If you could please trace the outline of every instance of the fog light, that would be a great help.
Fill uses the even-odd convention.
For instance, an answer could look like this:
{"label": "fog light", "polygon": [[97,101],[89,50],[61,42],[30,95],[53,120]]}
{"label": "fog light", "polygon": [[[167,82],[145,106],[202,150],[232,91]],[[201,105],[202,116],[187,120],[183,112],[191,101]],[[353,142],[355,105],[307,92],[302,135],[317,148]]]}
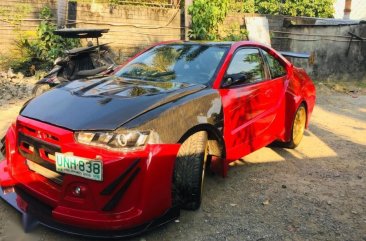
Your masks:
{"label": "fog light", "polygon": [[70,185],[69,185],[67,189],[67,196],[71,198],[85,198],[87,196],[88,192],[87,186],[86,186],[82,183],[74,183]]}
{"label": "fog light", "polygon": [[74,195],[79,197],[80,195],[81,197],[81,191],[82,193],[81,187],[77,186],[76,186],[74,190]]}

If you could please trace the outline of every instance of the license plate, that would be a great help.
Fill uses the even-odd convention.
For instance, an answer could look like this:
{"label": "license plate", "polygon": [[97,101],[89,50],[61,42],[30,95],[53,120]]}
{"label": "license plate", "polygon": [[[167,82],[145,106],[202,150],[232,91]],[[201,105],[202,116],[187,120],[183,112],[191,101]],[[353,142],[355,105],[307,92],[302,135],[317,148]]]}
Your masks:
{"label": "license plate", "polygon": [[60,172],[73,175],[82,177],[93,180],[102,181],[103,179],[103,165],[101,161],[79,157],[72,155],[68,154],[56,153],[56,171]]}

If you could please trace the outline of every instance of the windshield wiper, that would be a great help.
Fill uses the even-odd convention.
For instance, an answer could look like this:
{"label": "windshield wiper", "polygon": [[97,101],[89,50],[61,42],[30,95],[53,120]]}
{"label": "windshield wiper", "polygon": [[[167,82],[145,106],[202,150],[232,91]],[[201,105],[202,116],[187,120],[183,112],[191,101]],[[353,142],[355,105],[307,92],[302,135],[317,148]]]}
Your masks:
{"label": "windshield wiper", "polygon": [[122,77],[133,79],[142,80],[143,80],[143,78],[132,75],[124,74],[123,74],[119,76]]}

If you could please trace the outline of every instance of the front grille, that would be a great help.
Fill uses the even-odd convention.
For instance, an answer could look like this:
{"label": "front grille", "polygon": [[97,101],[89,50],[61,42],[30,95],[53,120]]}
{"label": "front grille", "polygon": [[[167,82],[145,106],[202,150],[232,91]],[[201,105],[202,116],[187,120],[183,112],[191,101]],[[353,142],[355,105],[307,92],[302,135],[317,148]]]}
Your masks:
{"label": "front grille", "polygon": [[46,142],[30,136],[26,135],[21,132],[18,132],[18,151],[23,157],[27,159],[27,164],[29,169],[49,179],[58,184],[61,184],[63,179],[63,174],[56,171],[55,162],[55,152],[61,152],[61,148],[59,146],[52,144]]}
{"label": "front grille", "polygon": [[56,183],[61,185],[63,181],[63,176],[60,174],[44,167],[30,160],[27,160],[26,162],[30,170],[31,170],[51,180]]}

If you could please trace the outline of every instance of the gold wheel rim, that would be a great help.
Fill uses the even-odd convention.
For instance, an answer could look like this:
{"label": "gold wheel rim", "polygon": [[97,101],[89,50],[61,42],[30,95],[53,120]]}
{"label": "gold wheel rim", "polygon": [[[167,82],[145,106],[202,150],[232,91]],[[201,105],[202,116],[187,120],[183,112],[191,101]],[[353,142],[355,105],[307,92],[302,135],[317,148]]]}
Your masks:
{"label": "gold wheel rim", "polygon": [[306,119],[306,111],[304,107],[302,106],[301,106],[296,113],[296,114],[293,127],[293,142],[296,147],[299,144],[302,139],[305,127]]}

